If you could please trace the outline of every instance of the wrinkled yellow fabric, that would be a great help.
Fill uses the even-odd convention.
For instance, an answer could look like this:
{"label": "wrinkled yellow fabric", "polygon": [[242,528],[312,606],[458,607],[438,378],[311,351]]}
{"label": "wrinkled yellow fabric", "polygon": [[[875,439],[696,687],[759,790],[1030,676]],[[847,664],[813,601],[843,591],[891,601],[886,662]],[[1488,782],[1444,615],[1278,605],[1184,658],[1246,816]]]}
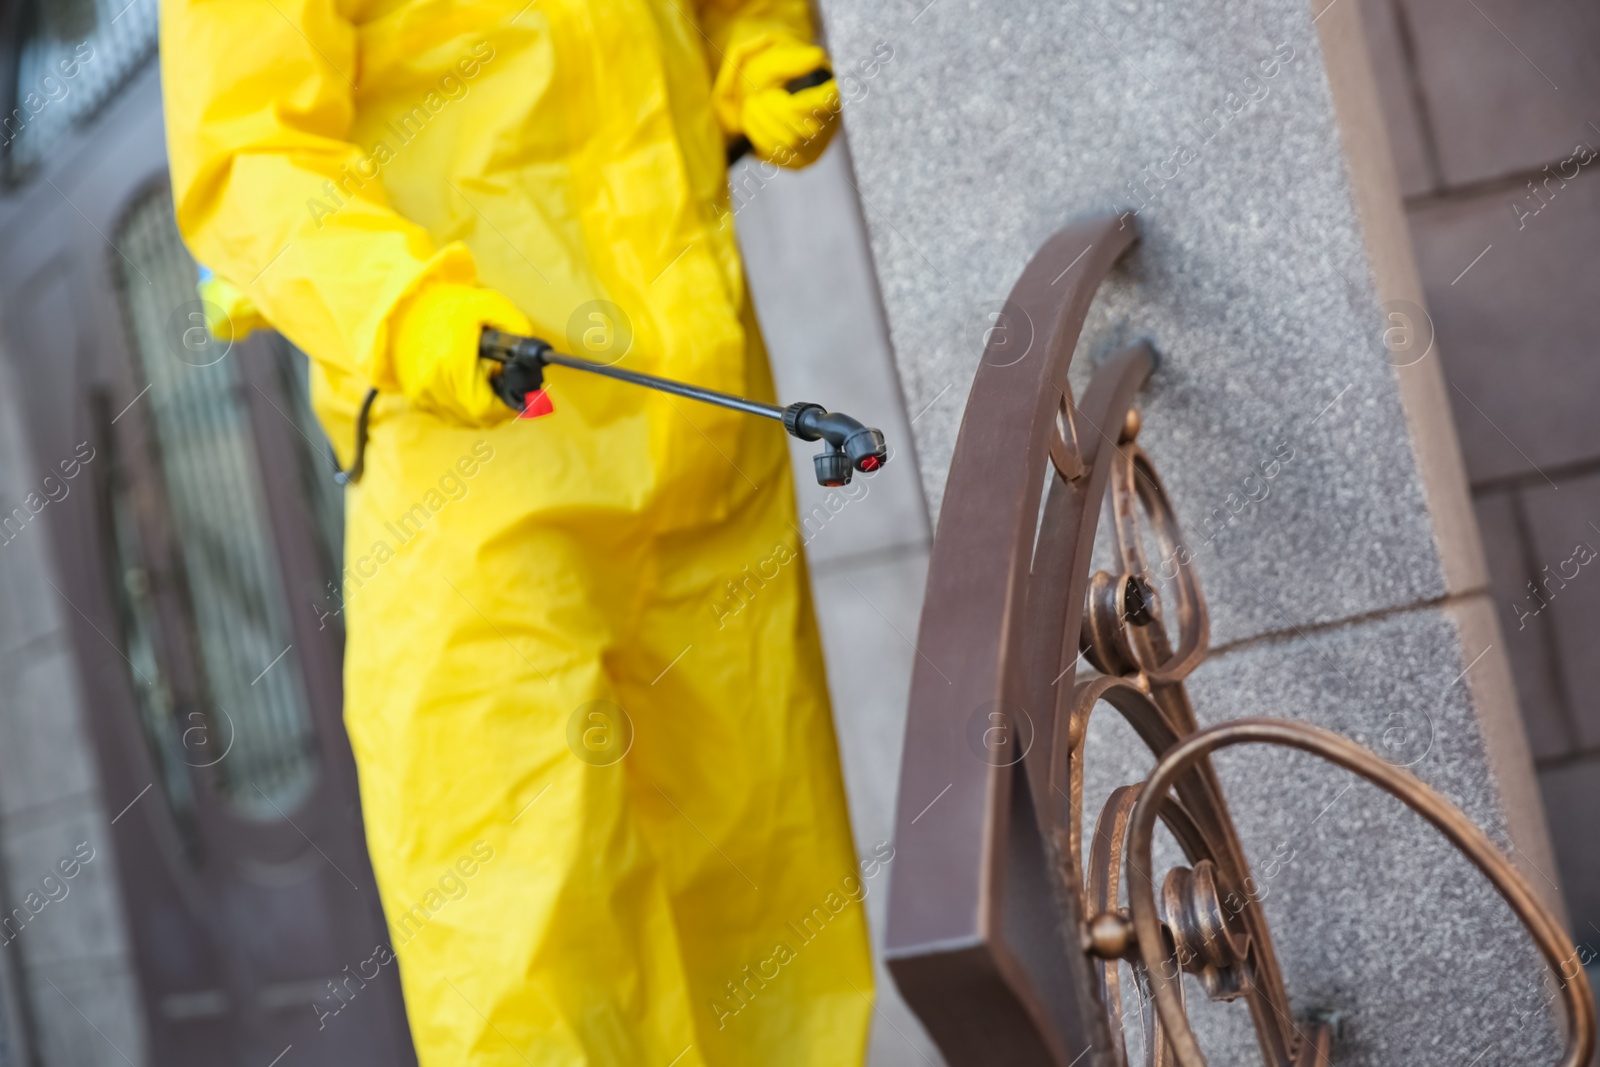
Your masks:
{"label": "wrinkled yellow fabric", "polygon": [[408,347],[447,293],[492,289],[562,348],[721,389],[770,398],[771,382],[731,229],[723,146],[711,88],[755,37],[809,41],[805,0],[163,0],[162,64],[176,214],[189,246],[313,359],[313,403],[347,465],[361,396],[377,386],[364,479],[347,493],[345,715],[359,769],[367,834],[422,1067],[558,1065],[835,1065],[861,1062],[871,1007],[872,977],[861,898],[887,856],[858,861],[852,847],[782,435],[773,424],[555,368],[548,378],[555,415],[476,428],[407,398],[463,388],[457,369],[429,368]]}

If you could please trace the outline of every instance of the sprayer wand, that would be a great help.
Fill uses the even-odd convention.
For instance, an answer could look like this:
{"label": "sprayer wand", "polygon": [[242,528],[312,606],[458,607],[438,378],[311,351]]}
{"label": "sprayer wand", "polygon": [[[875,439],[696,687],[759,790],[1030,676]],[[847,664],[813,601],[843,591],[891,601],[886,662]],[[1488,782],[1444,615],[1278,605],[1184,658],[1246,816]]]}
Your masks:
{"label": "sprayer wand", "polygon": [[853,471],[873,472],[887,461],[887,447],[883,433],[839,412],[830,412],[817,403],[799,402],[781,407],[560,353],[545,341],[485,327],[480,343],[480,357],[501,364],[501,372],[492,380],[497,395],[525,419],[553,412],[553,405],[544,390],[544,368],[553,364],[780,422],[788,434],[804,441],[824,440],[827,446],[813,458],[818,484],[828,487],[849,484]]}

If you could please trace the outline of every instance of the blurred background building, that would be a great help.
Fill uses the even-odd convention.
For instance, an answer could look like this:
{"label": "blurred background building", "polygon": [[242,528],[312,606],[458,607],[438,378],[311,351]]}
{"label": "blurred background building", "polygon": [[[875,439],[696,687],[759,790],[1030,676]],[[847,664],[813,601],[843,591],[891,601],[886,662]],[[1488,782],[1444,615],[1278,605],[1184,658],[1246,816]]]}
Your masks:
{"label": "blurred background building", "polygon": [[[274,336],[229,346],[196,342],[195,267],[174,231],[161,120],[156,0],[36,0],[0,3],[0,82],[7,90],[0,220],[0,920],[0,1067],[89,1067],[102,1064],[401,1064],[410,1057],[394,970],[372,961],[386,934],[364,855],[352,767],[339,720],[341,502],[322,435],[307,409],[304,358]],[[1591,173],[1600,143],[1600,10],[1573,0],[1341,0],[1362,3],[1404,192],[1545,799],[1576,937],[1600,947],[1600,853],[1584,819],[1600,803],[1599,582],[1586,564],[1600,549],[1600,432],[1591,411],[1600,390],[1600,315],[1586,254],[1600,236],[1600,189]],[[895,463],[842,496],[815,487],[807,451],[796,448],[798,491],[859,847],[890,838],[903,719],[930,531],[914,465]],[[733,173],[735,216],[782,396],[844,402],[906,449],[911,421],[894,372],[844,138],[802,175],[742,164]],[[874,1064],[938,1063],[937,1055],[882,973]],[[867,899],[881,933],[883,891]]]}

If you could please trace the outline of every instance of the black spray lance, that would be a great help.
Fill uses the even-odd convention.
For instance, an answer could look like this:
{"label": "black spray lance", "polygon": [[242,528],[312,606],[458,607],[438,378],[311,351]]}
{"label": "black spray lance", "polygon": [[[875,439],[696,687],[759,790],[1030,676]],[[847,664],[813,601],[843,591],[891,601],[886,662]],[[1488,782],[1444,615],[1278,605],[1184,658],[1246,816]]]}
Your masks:
{"label": "black spray lance", "polygon": [[544,368],[554,365],[587,372],[635,385],[781,422],[787,433],[804,441],[826,441],[826,447],[813,460],[818,484],[828,487],[849,484],[853,471],[873,472],[887,461],[887,447],[883,433],[839,412],[830,412],[817,403],[799,402],[781,407],[560,353],[543,340],[485,328],[480,344],[480,357],[499,363],[502,371],[492,380],[497,395],[525,419],[552,413],[554,407],[544,389]]}

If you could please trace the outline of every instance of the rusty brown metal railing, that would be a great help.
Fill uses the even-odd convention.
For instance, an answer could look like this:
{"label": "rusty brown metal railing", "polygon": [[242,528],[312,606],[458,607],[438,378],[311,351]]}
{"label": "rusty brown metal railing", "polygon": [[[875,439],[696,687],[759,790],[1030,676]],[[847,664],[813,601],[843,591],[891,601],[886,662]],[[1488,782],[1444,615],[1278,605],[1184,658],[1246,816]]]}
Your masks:
{"label": "rusty brown metal railing", "polygon": [[[1139,986],[1146,1064],[1204,1067],[1203,1056],[1186,1020],[1180,971],[1194,975],[1211,998],[1247,1002],[1267,1067],[1327,1067],[1332,1036],[1326,1024],[1294,1017],[1259,902],[1245,888],[1251,873],[1208,754],[1244,742],[1286,745],[1317,754],[1390,791],[1440,830],[1478,866],[1520,917],[1562,984],[1567,1043],[1563,1067],[1587,1065],[1595,1047],[1595,1007],[1583,972],[1565,973],[1575,951],[1558,921],[1513,866],[1465,816],[1418,779],[1336,734],[1285,720],[1246,719],[1199,731],[1183,682],[1208,652],[1207,609],[1179,527],[1154,465],[1137,444],[1141,421],[1133,403],[1156,363],[1149,344],[1134,345],[1097,367],[1079,403],[1067,375],[1089,305],[1101,283],[1137,238],[1132,226],[1108,217],[1069,225],[1046,242],[1017,281],[1003,312],[1033,326],[1033,344],[1020,359],[993,337],[977,373],[953,457],[929,571],[910,700],[889,908],[887,956],[895,981],[952,1066],[1004,1063],[1011,1067],[1123,1067],[1128,1061],[1122,1021],[1121,962]],[[1121,787],[1102,800],[1086,857],[1083,837],[1085,741],[1090,714],[1103,703],[1117,710],[1149,748],[1156,763],[1147,781]],[[1158,895],[1151,854],[1156,819],[1167,827],[1188,861],[1166,872]],[[1109,500],[1110,554],[1117,572],[1093,570],[1095,539]],[[1183,563],[1157,583],[1146,546]]]}

